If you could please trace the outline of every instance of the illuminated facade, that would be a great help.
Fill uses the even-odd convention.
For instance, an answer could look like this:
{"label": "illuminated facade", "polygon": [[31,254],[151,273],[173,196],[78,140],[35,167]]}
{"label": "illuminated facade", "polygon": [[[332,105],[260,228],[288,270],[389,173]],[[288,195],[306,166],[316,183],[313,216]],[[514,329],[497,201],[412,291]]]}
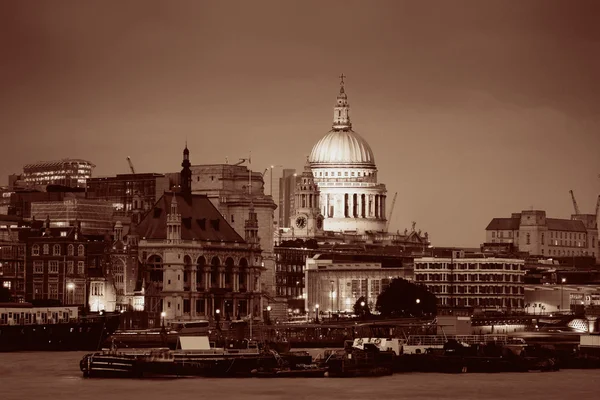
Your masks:
{"label": "illuminated facade", "polygon": [[27,185],[36,186],[59,185],[69,187],[85,188],[87,179],[91,177],[93,168],[96,166],[88,161],[77,159],[64,159],[59,161],[37,162],[39,163],[28,164],[23,167],[23,172],[22,179]]}
{"label": "illuminated facade", "polygon": [[340,256],[323,254],[318,254],[306,260],[305,277],[306,288],[305,307],[308,312],[314,312],[317,308],[323,312],[351,312],[357,300],[361,297],[365,298],[370,308],[374,309],[378,296],[390,283],[393,278],[409,278],[411,268],[406,268],[399,259],[391,265],[385,265],[374,257],[369,261],[361,260],[359,256],[352,260],[352,256],[346,255],[344,260],[339,260]]}
{"label": "illuminated facade", "polygon": [[50,218],[52,227],[66,227],[75,225],[76,222],[80,224],[81,228],[83,234],[96,235],[103,235],[107,232],[111,232],[113,228],[113,209],[110,203],[106,201],[76,198],[69,198],[62,201],[38,202],[31,203],[31,217],[40,220]]}
{"label": "illuminated facade", "polygon": [[416,283],[426,285],[430,292],[434,293],[438,300],[438,306],[445,307],[466,307],[495,310],[502,309],[524,309],[524,260],[503,258],[453,258],[422,257],[414,259],[414,279]]}
{"label": "illuminated facade", "polygon": [[527,252],[531,255],[550,257],[575,257],[588,256],[595,257],[600,262],[598,235],[598,227],[595,215],[573,215],[571,219],[547,218],[545,211],[535,210],[527,210],[520,213],[515,213],[509,218],[493,218],[486,228],[486,243],[512,243],[520,252]]}
{"label": "illuminated facade", "polygon": [[340,232],[384,232],[386,228],[386,185],[377,182],[377,171],[374,154],[366,140],[352,130],[349,112],[349,105],[342,75],[341,85],[334,111],[332,130],[319,140],[312,150],[309,159],[315,181],[319,188],[321,213],[324,217],[324,230]]}

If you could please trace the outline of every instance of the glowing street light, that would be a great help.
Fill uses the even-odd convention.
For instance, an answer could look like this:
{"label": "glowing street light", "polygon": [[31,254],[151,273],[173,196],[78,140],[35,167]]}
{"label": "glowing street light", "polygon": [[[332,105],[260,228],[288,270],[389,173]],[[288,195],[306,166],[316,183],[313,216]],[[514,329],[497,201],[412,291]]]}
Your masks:
{"label": "glowing street light", "polygon": [[166,313],[164,310],[162,313],[161,311],[162,325],[163,330],[165,327],[165,321]]}
{"label": "glowing street light", "polygon": [[417,298],[416,300],[416,304],[420,304],[420,299]]}

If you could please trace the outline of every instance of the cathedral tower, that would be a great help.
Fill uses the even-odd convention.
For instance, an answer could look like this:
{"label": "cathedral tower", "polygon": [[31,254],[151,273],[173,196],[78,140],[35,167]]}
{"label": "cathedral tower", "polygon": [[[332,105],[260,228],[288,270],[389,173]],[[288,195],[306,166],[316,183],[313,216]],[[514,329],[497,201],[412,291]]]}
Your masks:
{"label": "cathedral tower", "polygon": [[323,227],[323,217],[320,212],[320,199],[319,188],[315,182],[313,173],[310,164],[307,160],[304,170],[296,187],[294,201],[294,213],[291,217],[290,225],[294,231],[294,237],[314,237],[322,233]]}
{"label": "cathedral tower", "polygon": [[186,195],[190,195],[192,192],[191,187],[192,177],[191,164],[189,160],[189,151],[187,147],[187,142],[185,148],[183,152],[183,160],[182,164],[181,164],[183,168],[180,174],[181,188],[180,192]]}

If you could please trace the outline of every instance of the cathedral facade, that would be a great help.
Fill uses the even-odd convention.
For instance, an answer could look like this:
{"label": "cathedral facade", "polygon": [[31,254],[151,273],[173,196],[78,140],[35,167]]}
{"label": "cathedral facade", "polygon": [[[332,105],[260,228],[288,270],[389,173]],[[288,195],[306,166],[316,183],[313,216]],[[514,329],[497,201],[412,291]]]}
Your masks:
{"label": "cathedral facade", "polygon": [[342,75],[340,89],[334,109],[334,117],[332,129],[315,144],[309,157],[310,166],[320,193],[319,203],[324,225],[323,230],[337,232],[354,232],[359,234],[373,232],[386,232],[386,186],[377,182],[377,169],[373,152],[366,140],[353,130],[349,112],[350,108],[344,86],[344,75]]}

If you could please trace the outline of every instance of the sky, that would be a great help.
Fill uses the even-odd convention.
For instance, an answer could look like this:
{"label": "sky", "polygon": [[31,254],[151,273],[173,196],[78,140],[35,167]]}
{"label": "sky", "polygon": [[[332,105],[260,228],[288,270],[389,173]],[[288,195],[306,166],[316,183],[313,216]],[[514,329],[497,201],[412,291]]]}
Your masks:
{"label": "sky", "polygon": [[95,177],[129,172],[126,157],[130,156],[138,172],[179,172],[183,147],[187,139],[192,164],[232,162],[252,152],[252,169],[261,171],[272,164],[301,169],[314,144],[331,129],[334,102],[339,89],[339,75],[344,72],[354,130],[367,140],[374,152],[380,181],[388,186],[388,211],[394,194],[398,193],[389,230],[410,229],[412,220],[438,246],[477,246],[485,240],[485,228],[491,219],[532,208],[545,210],[550,217],[568,218],[574,209],[568,191],[574,190],[581,212],[593,213],[600,187],[600,2],[594,0],[440,1],[153,1],[12,1],[0,1],[0,184],[6,184],[8,174],[21,172],[24,163],[65,158],[84,158],[96,164]]}

